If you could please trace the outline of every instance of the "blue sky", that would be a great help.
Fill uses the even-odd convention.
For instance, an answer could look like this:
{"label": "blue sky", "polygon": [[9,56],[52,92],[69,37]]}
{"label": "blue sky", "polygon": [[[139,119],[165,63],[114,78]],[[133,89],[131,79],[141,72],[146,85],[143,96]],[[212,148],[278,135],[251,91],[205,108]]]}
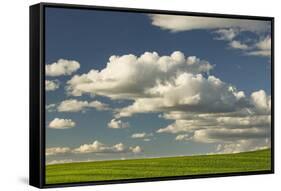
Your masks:
{"label": "blue sky", "polygon": [[[268,146],[270,141],[269,133],[270,129],[269,111],[271,97],[270,54],[269,42],[271,41],[269,23],[265,21],[225,20],[214,19],[214,26],[206,26],[202,21],[206,18],[200,17],[197,25],[190,25],[190,17],[181,18],[170,16],[170,19],[156,15],[90,10],[51,8],[46,8],[46,42],[45,46],[46,66],[52,67],[46,77],[52,87],[46,91],[46,105],[54,104],[51,110],[46,112],[46,147],[49,151],[46,162],[59,161],[102,160],[200,154],[220,152],[239,152]],[[187,68],[182,74],[190,73],[194,77],[201,73],[205,80],[211,75],[225,83],[219,88],[226,93],[217,93],[213,96],[236,97],[235,103],[229,109],[218,114],[215,110],[201,108],[209,101],[208,91],[204,90],[210,88],[211,95],[213,86],[207,87],[210,82],[191,90],[186,85],[184,91],[197,93],[200,97],[200,102],[193,102],[189,105],[172,105],[173,109],[165,105],[161,106],[154,106],[151,94],[143,96],[144,92],[134,92],[134,96],[125,96],[120,87],[116,89],[96,89],[97,84],[108,84],[109,77],[99,71],[108,68],[107,64],[112,55],[122,56],[131,54],[138,58],[146,52],[157,52],[157,57],[169,56],[177,50],[186,57],[186,63],[189,56],[195,56],[201,60],[196,62],[200,68],[204,60],[213,68],[195,72]],[[179,112],[197,117],[201,115],[214,114],[213,118],[207,119],[217,122],[209,128],[200,126],[206,119],[198,119],[193,130],[177,126],[177,133],[166,131],[162,134],[158,129],[164,129],[177,120],[189,125],[192,120],[184,118],[179,119],[162,117],[173,112]],[[79,87],[70,82],[75,76],[80,77],[93,69],[98,72],[97,76],[102,76],[106,81],[86,82],[87,90],[82,90],[78,96],[73,91]],[[231,120],[245,120],[251,125],[233,128],[233,139],[226,140],[220,137]],[[142,102],[143,98],[149,106],[150,100],[153,107],[149,110],[135,109],[128,116],[115,117],[121,110],[135,103]],[[71,108],[60,112],[59,105],[66,100],[84,101],[82,110],[76,111]],[[93,101],[97,101],[105,106],[99,109],[95,106],[84,106]],[[117,128],[110,128],[108,124],[111,120],[120,121]],[[114,58],[116,64],[120,62],[135,62],[127,57],[123,59]],[[160,85],[166,85],[177,78],[179,74],[172,74],[170,81],[163,81]],[[142,87],[143,80],[140,76],[134,81],[137,87]],[[70,69],[69,73],[57,70],[60,63],[63,69]],[[241,150],[236,146],[242,142],[248,142]],[[147,87],[143,87],[146,91],[154,89],[158,86],[154,85]],[[166,94],[160,95],[158,99],[166,99],[166,95],[171,95],[171,91]],[[218,122],[219,118],[228,121],[225,126]],[[115,80],[123,84],[124,80],[117,76]],[[235,91],[229,95],[229,87],[235,87]],[[56,121],[59,125],[50,125],[55,118],[60,119]],[[260,137],[251,132],[258,128]],[[239,91],[243,91],[242,98],[236,96]],[[242,128],[244,136],[236,135]],[[147,79],[155,80],[152,75],[148,75]],[[141,135],[137,138],[131,138],[136,133]],[[121,148],[116,150],[118,143],[122,143]],[[249,114],[243,114],[244,110],[250,110]],[[115,67],[108,70],[119,72]],[[250,124],[258,120],[261,124]],[[231,116],[227,118],[222,118],[227,114]],[[127,70],[121,66],[119,70]],[[84,150],[80,146],[86,144]],[[240,119],[234,114],[239,113]],[[64,59],[63,65],[60,59]],[[147,72],[145,68],[141,72]],[[123,94],[117,98],[114,96]],[[87,78],[92,79],[89,74]]]}

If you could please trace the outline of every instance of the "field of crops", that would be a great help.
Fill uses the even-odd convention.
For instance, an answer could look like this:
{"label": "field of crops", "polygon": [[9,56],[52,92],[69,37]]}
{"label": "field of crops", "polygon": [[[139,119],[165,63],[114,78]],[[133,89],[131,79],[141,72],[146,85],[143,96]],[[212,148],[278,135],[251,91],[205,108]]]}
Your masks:
{"label": "field of crops", "polygon": [[47,165],[46,170],[46,184],[65,183],[70,183],[91,181],[110,180],[130,179],[143,178],[156,177],[175,176],[217,173],[254,171],[269,170],[271,169],[271,154],[269,149],[257,151],[234,154],[206,155],[196,156],[176,157],[164,158],[142,159],[106,161],[86,162],[61,164]]}

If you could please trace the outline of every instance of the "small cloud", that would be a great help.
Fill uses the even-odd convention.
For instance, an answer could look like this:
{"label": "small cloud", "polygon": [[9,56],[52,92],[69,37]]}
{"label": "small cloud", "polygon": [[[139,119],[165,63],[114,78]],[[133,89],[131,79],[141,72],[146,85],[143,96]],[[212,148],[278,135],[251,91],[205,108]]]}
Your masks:
{"label": "small cloud", "polygon": [[230,47],[236,49],[246,50],[250,48],[247,44],[241,43],[240,41],[234,40],[235,41],[231,41],[229,44]]}
{"label": "small cloud", "polygon": [[143,150],[140,146],[130,147],[126,147],[123,143],[119,143],[111,146],[109,145],[104,144],[96,140],[93,143],[89,144],[84,144],[76,148],[72,149],[72,153],[78,154],[95,153],[132,153],[137,154],[143,152]]}
{"label": "small cloud", "polygon": [[87,108],[95,108],[95,109],[100,111],[104,110],[108,110],[110,109],[107,104],[101,102],[96,100],[91,102],[85,101],[81,101],[74,99],[68,99],[63,101],[59,104],[57,109],[58,109],[59,112],[78,112],[83,111]]}
{"label": "small cloud", "polygon": [[181,135],[177,135],[175,139],[177,141],[188,141],[192,139],[192,137],[188,134],[179,134]]}
{"label": "small cloud", "polygon": [[154,136],[153,135],[153,133],[148,133],[150,134],[143,132],[142,133],[138,133],[132,134],[131,138],[136,139],[142,139],[142,140],[147,142],[151,140],[150,137]]}
{"label": "small cloud", "polygon": [[48,91],[53,91],[59,88],[59,81],[57,80],[45,80],[45,90]]}
{"label": "small cloud", "polygon": [[128,128],[130,126],[128,122],[122,122],[121,120],[113,119],[107,124],[109,128],[118,129],[124,128]]}
{"label": "small cloud", "polygon": [[140,146],[136,146],[134,147],[130,147],[130,149],[134,154],[138,154],[144,151],[142,149]]}
{"label": "small cloud", "polygon": [[56,110],[56,104],[50,104],[46,105],[46,109],[45,107],[46,111],[51,112],[57,111]]}
{"label": "small cloud", "polygon": [[215,36],[215,40],[221,40],[230,41],[232,40],[238,35],[239,31],[231,28],[229,29],[220,29],[215,31],[214,33],[218,35],[216,38]]}
{"label": "small cloud", "polygon": [[271,55],[271,38],[270,36],[266,36],[266,37],[257,42],[254,46],[255,48],[256,49],[252,51],[247,53],[247,55],[258,56],[266,57],[270,57]]}
{"label": "small cloud", "polygon": [[72,128],[76,126],[76,123],[70,119],[64,119],[56,118],[49,123],[49,128],[56,129],[67,129]]}
{"label": "small cloud", "polygon": [[46,76],[50,76],[54,77],[57,76],[70,75],[74,72],[78,70],[80,67],[80,66],[79,62],[73,60],[59,59],[58,61],[48,65],[47,64],[45,68],[46,74]]}

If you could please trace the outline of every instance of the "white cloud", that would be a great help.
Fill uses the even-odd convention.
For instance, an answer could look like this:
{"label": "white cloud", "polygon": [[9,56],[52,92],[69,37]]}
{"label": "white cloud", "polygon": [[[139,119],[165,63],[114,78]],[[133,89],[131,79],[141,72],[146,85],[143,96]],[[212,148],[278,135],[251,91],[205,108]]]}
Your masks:
{"label": "white cloud", "polygon": [[49,156],[62,154],[66,154],[71,152],[71,149],[68,147],[52,147],[50,148],[46,148],[46,156]]}
{"label": "white cloud", "polygon": [[261,41],[259,41],[256,45],[257,48],[263,50],[271,50],[271,38],[270,36],[266,36],[263,40],[262,38]]}
{"label": "white cloud", "polygon": [[234,40],[230,42],[229,45],[231,48],[245,50],[249,49],[249,46],[246,44],[241,43],[240,41]]}
{"label": "white cloud", "polygon": [[74,72],[78,70],[80,67],[80,66],[79,62],[73,60],[59,59],[58,61],[48,65],[47,64],[45,68],[46,72],[46,76],[50,76],[54,77],[55,76],[70,75]]}
{"label": "white cloud", "polygon": [[265,91],[263,90],[258,90],[260,91],[253,92],[251,95],[251,100],[255,107],[257,111],[258,112],[264,114],[269,114],[271,111],[271,96],[267,96]]}
{"label": "white cloud", "polygon": [[130,149],[134,154],[138,154],[144,151],[143,150],[140,146],[136,146],[134,147],[130,147]]}
{"label": "white cloud", "polygon": [[59,112],[76,112],[83,111],[87,108],[95,108],[95,109],[100,111],[103,110],[109,110],[109,109],[108,105],[103,103],[96,100],[91,102],[85,101],[81,101],[74,99],[67,99],[69,100],[65,100],[60,103],[57,108]]}
{"label": "white cloud", "polygon": [[193,111],[209,113],[214,112],[218,112],[233,111],[240,107],[240,102],[244,101],[243,92],[239,92],[230,88],[231,86],[223,82],[219,79],[213,76],[204,77],[200,74],[183,73],[174,78],[169,81],[167,81],[163,84],[157,84],[152,88],[146,91],[152,97],[144,98],[137,98],[133,104],[127,107],[120,109],[116,116],[117,117],[127,117],[132,115],[136,113],[142,113],[163,111],[167,110],[178,111]]}
{"label": "white cloud", "polygon": [[109,110],[110,109],[107,104],[103,103],[99,101],[95,100],[95,101],[90,102],[88,107],[92,107],[95,108],[95,109],[100,111],[105,110]]}
{"label": "white cloud", "polygon": [[238,140],[242,140],[259,139],[265,138],[269,135],[268,129],[261,128],[257,128],[251,127],[253,128],[233,129],[224,128],[210,129],[204,129],[198,130],[194,132],[193,140],[197,142],[213,143],[222,142],[228,142],[232,143]]}
{"label": "white cloud", "polygon": [[254,45],[254,50],[247,53],[248,55],[261,56],[270,57],[271,55],[271,37],[269,36],[265,36],[267,37],[263,38]]}
{"label": "white cloud", "polygon": [[57,108],[59,112],[77,112],[82,110],[86,107],[88,106],[88,102],[86,101],[79,101],[75,99],[68,99],[70,100],[65,100],[61,102],[58,106],[58,108]]}
{"label": "white cloud", "polygon": [[130,152],[134,153],[138,153],[142,152],[142,148],[140,146],[130,147],[126,147],[123,143],[119,143],[111,146],[106,145],[98,141],[94,141],[93,143],[89,144],[84,144],[78,147],[73,149],[72,152],[77,154],[94,153],[130,153]]}
{"label": "white cloud", "polygon": [[270,22],[266,21],[252,20],[241,19],[219,18],[209,17],[187,16],[162,15],[160,14],[151,14],[150,17],[152,21],[152,25],[159,27],[163,29],[169,30],[173,32],[186,31],[200,29],[208,30],[213,29],[221,29],[232,28],[246,31],[259,32],[263,32],[268,30],[270,26]]}
{"label": "white cloud", "polygon": [[59,82],[56,80],[45,80],[45,87],[46,91],[53,91],[59,88]]}
{"label": "white cloud", "polygon": [[[100,142],[96,140],[93,143],[80,145],[80,146],[75,148],[63,147],[56,147],[46,148],[46,156],[50,156],[68,154],[78,154],[97,153],[131,153],[138,154],[144,151],[143,150],[140,146],[132,146],[128,147],[123,144],[124,143],[120,143],[113,145],[107,145]],[[63,162],[68,162],[66,161],[60,161]],[[58,163],[58,161],[55,162]]]}
{"label": "white cloud", "polygon": [[231,41],[233,39],[238,35],[239,31],[232,28],[228,29],[219,29],[214,32],[214,33],[218,35],[218,36],[214,38],[217,40],[222,40]]}
{"label": "white cloud", "polygon": [[151,140],[150,138],[153,136],[153,133],[147,133],[143,132],[141,133],[136,133],[132,134],[131,138],[136,139],[142,139],[142,140],[147,142]]}
{"label": "white cloud", "polygon": [[160,84],[175,78],[179,73],[190,73],[194,74],[205,73],[209,73],[214,67],[208,62],[200,59],[194,56],[186,57],[182,52],[176,51],[169,56],[160,56],[155,52],[146,52],[139,57],[131,54],[120,56],[111,56],[105,68],[102,71],[92,70],[85,74],[79,75],[75,75],[72,79],[67,82],[68,86],[67,91],[68,89],[69,94],[76,96],[80,96],[85,93],[96,94],[109,97],[113,99],[134,99],[137,97],[145,97],[150,96],[150,92],[146,90],[154,87],[157,83]]}
{"label": "white cloud", "polygon": [[124,148],[122,143],[112,146],[107,146],[102,143],[98,142],[100,141],[95,141],[91,144],[84,144],[79,147],[74,149],[73,152],[76,153],[99,153],[116,152],[120,152],[124,151]]}
{"label": "white cloud", "polygon": [[146,133],[144,132],[142,133],[136,133],[131,136],[133,138],[142,138],[146,137]]}
{"label": "white cloud", "polygon": [[180,134],[176,136],[175,140],[178,141],[187,141],[191,140],[192,137],[188,134]]}
{"label": "white cloud", "polygon": [[261,115],[243,114],[240,116],[234,116],[238,114],[236,113],[231,116],[223,116],[226,115],[221,113],[209,115],[199,114],[194,113],[187,117],[182,114],[170,114],[166,115],[165,119],[175,119],[174,123],[171,124],[166,127],[158,129],[156,133],[170,133],[175,134],[184,132],[188,132],[193,133],[198,130],[204,129],[225,128],[229,129],[242,128],[248,128],[252,127],[263,128],[270,127],[271,119],[270,115],[266,114],[267,115]]}
{"label": "white cloud", "polygon": [[50,122],[48,126],[50,127],[48,128],[59,129],[67,129],[72,128],[76,126],[76,123],[70,119],[64,119],[56,118]]}
{"label": "white cloud", "polygon": [[45,107],[46,111],[51,112],[57,111],[56,110],[56,104],[50,104],[46,105],[46,109]]}
{"label": "white cloud", "polygon": [[131,127],[130,126],[128,122],[122,122],[121,120],[113,119],[107,124],[109,128],[118,129]]}
{"label": "white cloud", "polygon": [[[171,124],[166,127],[158,129],[157,132],[158,133],[170,133],[175,134],[183,132],[193,132],[198,129],[202,128],[203,127],[201,126],[205,124],[203,120],[202,121],[198,120],[185,120],[179,119],[181,120],[175,120],[175,122]],[[204,124],[200,124],[201,123],[202,123]]]}

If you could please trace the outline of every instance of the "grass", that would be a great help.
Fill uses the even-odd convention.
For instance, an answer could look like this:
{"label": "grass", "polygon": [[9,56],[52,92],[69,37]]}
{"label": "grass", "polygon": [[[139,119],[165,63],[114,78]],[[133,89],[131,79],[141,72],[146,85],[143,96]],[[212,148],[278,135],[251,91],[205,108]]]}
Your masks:
{"label": "grass", "polygon": [[48,165],[46,167],[46,184],[69,183],[93,181],[112,180],[131,179],[157,177],[178,176],[190,175],[207,174],[222,173],[237,172],[271,170],[271,153],[269,149],[256,151],[233,154],[207,155],[196,156],[174,157],[165,158],[143,159],[126,160],[104,161],[88,162],[72,163]]}

